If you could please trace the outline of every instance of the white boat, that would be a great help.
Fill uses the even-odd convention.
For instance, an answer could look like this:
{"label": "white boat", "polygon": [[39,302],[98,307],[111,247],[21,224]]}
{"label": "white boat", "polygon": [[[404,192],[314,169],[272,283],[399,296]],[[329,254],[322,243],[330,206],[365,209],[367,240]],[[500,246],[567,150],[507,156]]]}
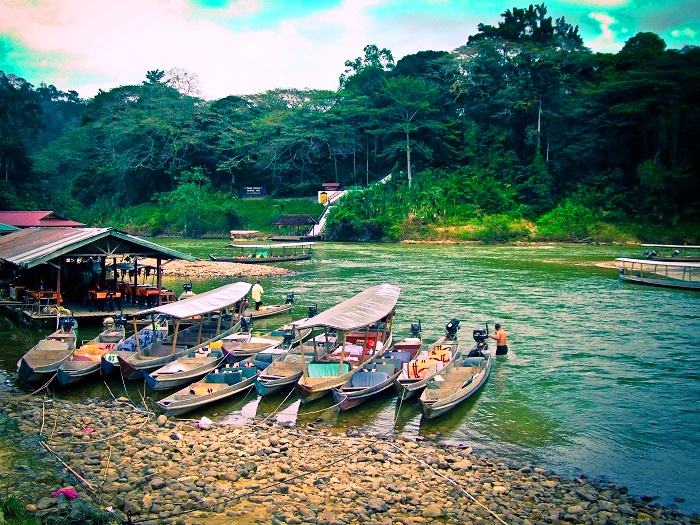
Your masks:
{"label": "white boat", "polygon": [[351,378],[354,373],[361,369],[362,365],[373,357],[381,354],[391,346],[392,338],[392,324],[397,301],[400,294],[400,287],[388,284],[382,284],[367,289],[353,297],[305,321],[295,324],[295,330],[302,330],[308,328],[319,329],[325,334],[333,333],[337,340],[337,347],[329,351],[325,345],[321,351],[316,344],[317,339],[312,339],[313,358],[309,363],[304,358],[304,344],[301,348],[302,375],[294,386],[303,403],[322,397]]}
{"label": "white boat", "polygon": [[700,290],[700,262],[659,260],[651,259],[616,258],[620,265],[619,277],[621,281],[665,287]]}
{"label": "white boat", "polygon": [[[174,333],[162,341],[156,341],[146,349],[139,349],[135,352],[118,356],[123,377],[127,379],[138,379],[158,368],[183,356],[188,352],[195,351],[240,330],[243,300],[251,288],[250,283],[238,282],[230,284],[184,299],[145,310],[136,314],[136,317],[155,316],[169,316],[175,320]],[[192,325],[181,331],[180,324],[183,319],[194,321]]]}
{"label": "white boat", "polygon": [[312,257],[312,252],[313,242],[296,242],[292,243],[258,244],[236,244],[232,243],[227,245],[234,253],[224,256],[209,254],[210,260],[221,262],[234,262],[252,264],[256,264],[307,260]]}

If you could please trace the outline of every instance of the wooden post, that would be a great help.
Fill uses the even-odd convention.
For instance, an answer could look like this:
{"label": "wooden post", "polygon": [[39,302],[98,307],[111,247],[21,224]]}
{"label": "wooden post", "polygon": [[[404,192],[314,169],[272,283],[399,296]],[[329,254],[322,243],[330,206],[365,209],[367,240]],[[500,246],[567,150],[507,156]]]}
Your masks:
{"label": "wooden post", "polygon": [[[338,376],[342,375],[342,365],[344,361],[345,350],[346,344],[346,333],[344,330],[342,333],[342,342],[340,356],[338,374]],[[365,347],[367,343],[367,338],[365,338]],[[358,367],[360,362],[361,361],[358,361]],[[364,349],[363,352],[364,354]]]}
{"label": "wooden post", "polygon": [[180,321],[181,321],[178,317],[175,322],[175,331],[173,339],[173,346],[172,344],[173,353],[175,353],[175,352],[177,341],[179,331]]}
{"label": "wooden post", "polygon": [[160,306],[162,305],[162,296],[161,298],[162,283],[161,262],[162,260],[159,256],[157,259],[156,273],[157,271],[157,282],[158,298],[157,305]]}

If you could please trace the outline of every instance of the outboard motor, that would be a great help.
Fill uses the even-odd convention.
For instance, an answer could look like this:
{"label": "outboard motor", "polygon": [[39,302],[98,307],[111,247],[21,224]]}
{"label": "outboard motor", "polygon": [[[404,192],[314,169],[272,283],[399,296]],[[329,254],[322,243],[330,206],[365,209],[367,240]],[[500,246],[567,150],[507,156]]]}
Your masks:
{"label": "outboard motor", "polygon": [[460,329],[459,325],[460,321],[454,317],[446,326],[445,329],[446,333],[451,339],[455,339],[457,335],[458,330]]}
{"label": "outboard motor", "polygon": [[286,295],[285,304],[293,304],[295,299],[294,292],[291,292]]}
{"label": "outboard motor", "polygon": [[127,316],[124,314],[118,314],[114,316],[114,325],[117,326],[127,326],[128,322],[127,320]]}
{"label": "outboard motor", "polygon": [[286,348],[290,347],[294,339],[294,330],[292,329],[285,329],[284,332],[282,346]]}
{"label": "outboard motor", "polygon": [[73,330],[77,325],[73,317],[66,317],[61,320],[61,329],[65,332],[69,332]]}
{"label": "outboard motor", "polygon": [[486,340],[488,336],[488,333],[481,329],[476,329],[478,330],[473,330],[473,338],[476,343],[480,345],[485,343]]}
{"label": "outboard motor", "polygon": [[468,353],[467,357],[484,357],[483,351],[487,350],[488,346],[486,342],[488,335],[488,325],[485,330],[479,329],[473,331],[473,338],[477,345]]}
{"label": "outboard motor", "polygon": [[422,331],[421,323],[419,319],[417,323],[411,323],[411,329],[410,327],[411,332],[411,336],[415,338],[420,338],[420,335]]}
{"label": "outboard motor", "polygon": [[248,316],[250,317],[242,317],[241,320],[241,331],[250,331],[250,330],[253,325],[253,320],[252,316]]}
{"label": "outboard motor", "polygon": [[183,286],[183,291],[186,292],[192,292],[192,284],[190,283],[184,283]]}
{"label": "outboard motor", "polygon": [[308,308],[307,317],[312,318],[310,317],[315,317],[318,313],[318,308],[317,304],[313,305],[308,306]]}

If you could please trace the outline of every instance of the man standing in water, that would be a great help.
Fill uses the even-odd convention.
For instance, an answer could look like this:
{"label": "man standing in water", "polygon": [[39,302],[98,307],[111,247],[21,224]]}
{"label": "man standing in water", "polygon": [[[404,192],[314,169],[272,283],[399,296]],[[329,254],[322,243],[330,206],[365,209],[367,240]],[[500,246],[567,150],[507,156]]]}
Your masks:
{"label": "man standing in water", "polygon": [[251,294],[253,300],[255,304],[255,310],[259,310],[262,305],[262,296],[264,292],[259,280],[257,280],[255,285],[253,285]]}
{"label": "man standing in water", "polygon": [[502,328],[500,324],[496,322],[495,326],[496,334],[488,334],[489,337],[497,341],[496,351],[496,355],[503,355],[507,354],[508,350],[507,341],[507,333]]}

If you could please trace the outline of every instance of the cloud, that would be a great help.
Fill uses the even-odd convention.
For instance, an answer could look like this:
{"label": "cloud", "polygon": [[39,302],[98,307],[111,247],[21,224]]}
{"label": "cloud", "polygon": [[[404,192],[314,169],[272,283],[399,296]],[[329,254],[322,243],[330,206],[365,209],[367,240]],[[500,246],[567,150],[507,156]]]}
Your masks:
{"label": "cloud", "polygon": [[674,37],[679,38],[689,37],[687,38],[693,39],[697,36],[697,32],[687,27],[686,28],[673,30],[669,33]]}
{"label": "cloud", "polygon": [[580,7],[582,6],[586,6],[602,8],[617,8],[627,6],[631,4],[633,0],[560,0],[559,4],[565,5],[569,4]]}
{"label": "cloud", "polygon": [[591,40],[586,41],[587,46],[599,52],[617,52],[621,48],[620,39],[622,34],[624,39],[629,33],[629,30],[621,25],[617,19],[607,13],[589,13],[588,18],[597,29],[597,35]]}
{"label": "cloud", "polygon": [[[241,29],[233,30],[225,26],[230,19],[203,16],[203,10],[221,12],[218,3],[192,7],[182,0],[170,2],[155,0],[91,0],[81,1],[61,0],[20,6],[21,2],[12,2],[2,10],[6,16],[0,22],[0,33],[11,35],[33,51],[35,72],[43,64],[47,71],[61,71],[72,78],[71,87],[85,97],[92,96],[100,89],[142,82],[148,69],[179,67],[197,74],[201,81],[204,94],[209,98],[218,98],[231,94],[254,93],[277,87],[303,87],[335,89],[345,60],[357,56],[370,40],[369,34],[375,25],[365,10],[378,4],[379,0],[347,0],[335,8],[298,18],[292,17],[270,29],[254,30],[245,28],[245,15],[259,11],[259,4],[251,1],[239,2],[225,8],[227,17],[241,16]],[[99,78],[105,79],[102,85],[94,81]]]}

